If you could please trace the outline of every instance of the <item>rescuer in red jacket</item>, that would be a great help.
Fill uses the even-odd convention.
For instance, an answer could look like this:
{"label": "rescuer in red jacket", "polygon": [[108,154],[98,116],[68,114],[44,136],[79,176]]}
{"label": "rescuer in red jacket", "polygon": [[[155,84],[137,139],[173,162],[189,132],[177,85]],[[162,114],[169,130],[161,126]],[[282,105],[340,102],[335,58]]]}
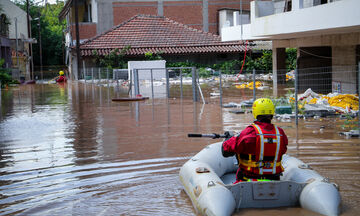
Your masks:
{"label": "rescuer in red jacket", "polygon": [[283,171],[281,164],[282,155],[286,153],[288,141],[287,137],[282,129],[270,123],[276,110],[271,100],[266,98],[260,98],[253,103],[252,112],[255,119],[254,123],[242,131],[239,136],[235,137],[235,136],[223,142],[222,149],[222,153],[224,157],[229,157],[235,155],[238,161],[239,168],[238,168],[236,176],[237,181],[246,181],[250,179],[258,179],[279,180],[280,176]]}

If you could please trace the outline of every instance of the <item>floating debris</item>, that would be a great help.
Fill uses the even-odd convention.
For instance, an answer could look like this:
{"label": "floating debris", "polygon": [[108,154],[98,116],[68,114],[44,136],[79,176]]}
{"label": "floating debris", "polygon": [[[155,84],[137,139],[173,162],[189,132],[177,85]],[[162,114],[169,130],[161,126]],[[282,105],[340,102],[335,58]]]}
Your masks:
{"label": "floating debris", "polygon": [[238,114],[244,114],[245,112],[245,110],[241,110],[243,109],[239,110],[232,110],[228,111],[231,113]]}
{"label": "floating debris", "polygon": [[250,108],[252,107],[253,103],[253,99],[250,100],[242,101],[240,104],[241,107]]}
{"label": "floating debris", "polygon": [[359,137],[359,130],[351,130],[348,132],[341,132],[338,134],[343,135],[344,135],[348,137]]}
{"label": "floating debris", "polygon": [[[236,83],[235,86],[237,89],[244,89],[246,88],[253,89],[254,85],[254,83],[252,82],[245,82],[247,83],[241,83],[243,84]],[[264,86],[264,83],[259,81],[256,81],[255,83],[255,87],[258,89],[260,87]]]}
{"label": "floating debris", "polygon": [[240,106],[239,104],[233,102],[229,102],[231,103],[225,104],[222,106],[225,108],[234,108]]}
{"label": "floating debris", "polygon": [[211,91],[210,96],[215,97],[221,96],[220,95],[220,93],[218,92],[212,92]]}

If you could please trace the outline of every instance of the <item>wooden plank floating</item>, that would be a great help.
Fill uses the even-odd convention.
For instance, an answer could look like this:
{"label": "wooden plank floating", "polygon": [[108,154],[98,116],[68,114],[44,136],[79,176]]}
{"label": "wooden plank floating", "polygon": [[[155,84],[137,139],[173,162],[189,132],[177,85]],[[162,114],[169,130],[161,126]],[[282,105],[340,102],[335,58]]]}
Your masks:
{"label": "wooden plank floating", "polygon": [[136,101],[140,101],[145,100],[150,98],[148,97],[137,97],[133,98],[113,98],[112,101],[119,102],[127,102]]}

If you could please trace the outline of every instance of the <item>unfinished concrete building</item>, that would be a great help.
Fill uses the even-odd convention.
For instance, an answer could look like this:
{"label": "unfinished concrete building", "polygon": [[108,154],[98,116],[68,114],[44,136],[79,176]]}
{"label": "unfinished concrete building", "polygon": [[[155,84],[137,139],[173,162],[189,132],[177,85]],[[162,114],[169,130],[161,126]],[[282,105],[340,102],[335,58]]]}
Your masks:
{"label": "unfinished concrete building", "polygon": [[[234,25],[222,28],[221,36],[223,41],[241,40],[271,40],[273,51],[273,74],[274,92],[276,95],[277,85],[285,82],[285,48],[297,48],[297,63],[299,71],[299,75],[306,73],[313,77],[303,80],[299,79],[301,90],[308,88],[324,93],[336,90],[342,93],[351,93],[358,92],[358,73],[357,69],[360,59],[360,14],[358,10],[360,7],[360,1],[356,0],[274,0],[270,1],[260,0],[251,1],[251,17],[250,24],[240,25]],[[306,70],[311,68],[324,68],[313,75]],[[326,81],[320,90],[318,81]],[[340,71],[345,69],[352,72],[344,74]],[[337,69],[341,72],[336,73]]]}

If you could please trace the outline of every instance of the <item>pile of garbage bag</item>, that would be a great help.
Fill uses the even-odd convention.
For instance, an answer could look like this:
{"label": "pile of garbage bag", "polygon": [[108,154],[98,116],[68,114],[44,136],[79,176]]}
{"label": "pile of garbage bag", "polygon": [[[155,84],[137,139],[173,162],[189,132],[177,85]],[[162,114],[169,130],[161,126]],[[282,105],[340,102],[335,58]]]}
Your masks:
{"label": "pile of garbage bag", "polygon": [[[359,97],[354,94],[350,94],[330,93],[326,95],[318,94],[314,92],[309,87],[303,94],[299,95],[298,99],[299,107],[300,109],[311,110],[323,110],[334,111],[340,113],[357,113],[359,109]],[[289,100],[290,103],[292,103],[296,100],[292,97],[290,97]]]}

